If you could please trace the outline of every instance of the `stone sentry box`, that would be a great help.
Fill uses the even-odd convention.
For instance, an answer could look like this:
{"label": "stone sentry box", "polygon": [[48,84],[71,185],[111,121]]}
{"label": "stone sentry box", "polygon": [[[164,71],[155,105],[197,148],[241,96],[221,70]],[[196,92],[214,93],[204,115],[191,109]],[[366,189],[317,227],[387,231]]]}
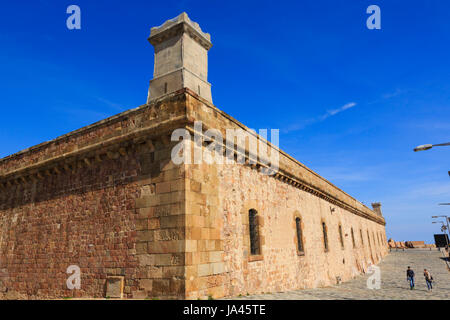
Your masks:
{"label": "stone sentry box", "polygon": [[207,82],[208,68],[208,51],[212,46],[209,34],[203,32],[197,23],[191,21],[185,12],[175,18],[167,21],[159,27],[155,27],[151,29],[151,34],[148,40],[155,47],[154,75],[150,83],[148,98],[148,102],[170,93],[174,92],[183,88],[189,88],[203,98],[212,103],[211,90],[211,84]]}

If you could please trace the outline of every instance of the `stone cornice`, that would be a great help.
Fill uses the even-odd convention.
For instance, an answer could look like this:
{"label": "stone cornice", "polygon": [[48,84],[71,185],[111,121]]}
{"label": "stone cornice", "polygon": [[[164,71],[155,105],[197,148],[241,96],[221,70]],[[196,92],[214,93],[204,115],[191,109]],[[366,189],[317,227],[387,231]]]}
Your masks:
{"label": "stone cornice", "polygon": [[91,131],[99,128],[106,125],[111,125],[111,124],[121,120],[125,117],[141,111],[141,110],[149,105],[141,105],[139,107],[125,111],[116,115],[107,118],[89,125],[60,136],[56,138],[25,149],[0,159],[0,166],[5,162],[23,155],[29,153],[43,149],[47,147],[52,144],[64,141],[65,139],[79,135],[87,134]]}
{"label": "stone cornice", "polygon": [[[343,191],[255,133],[239,122],[190,90],[186,88],[165,96],[148,105],[144,105],[98,122],[49,141],[16,153],[0,160],[0,167],[6,163],[41,150],[70,138],[87,134],[105,126],[111,126],[123,120],[153,108],[157,105],[184,96],[183,98],[191,97],[246,131],[263,141],[271,148],[279,151],[280,155],[297,166],[329,188],[323,188],[311,182],[311,180],[295,173],[292,167],[288,168],[281,166],[279,171],[273,177],[277,179],[314,195],[355,214],[384,225],[384,219]],[[196,120],[202,120],[190,117],[188,110],[185,110],[183,114],[163,121],[157,120],[153,124],[127,132],[120,132],[116,135],[82,147],[48,157],[40,161],[17,167],[5,172],[0,172],[0,187],[6,187],[12,183],[16,184],[40,178],[50,173],[57,173],[63,170],[71,170],[80,163],[86,166],[93,162],[101,160],[105,156],[114,158],[126,154],[133,145],[145,143],[149,139],[162,139],[162,136],[169,135],[174,128],[188,127]],[[263,163],[249,164],[247,160],[247,165],[259,170],[266,167]],[[359,208],[351,203],[359,203]],[[240,155],[245,157],[245,153]]]}
{"label": "stone cornice", "polygon": [[92,161],[96,161],[105,155],[111,158],[117,158],[119,154],[123,156],[128,153],[128,149],[135,143],[139,144],[151,142],[153,144],[155,140],[162,139],[162,135],[170,136],[171,130],[163,131],[160,128],[167,124],[173,125],[178,123],[182,127],[185,123],[185,117],[181,116],[168,121],[160,122],[154,125],[116,137],[110,138],[98,143],[50,158],[40,162],[14,170],[8,172],[0,176],[0,184],[4,184],[12,180],[17,180],[26,181],[35,177],[39,177],[39,173],[53,170],[58,173],[58,167],[65,168],[68,164],[71,168],[75,164],[81,161],[89,165]]}
{"label": "stone cornice", "polygon": [[[331,194],[295,176],[284,170],[281,169],[273,175],[269,176],[294,187],[309,193],[345,210],[352,212],[352,213],[380,224],[385,225],[385,220],[381,217],[375,214],[365,212],[338,199]],[[255,163],[251,163],[249,159],[250,155],[246,149],[245,152],[237,150],[232,150],[235,161],[239,157],[245,158],[243,165],[249,167],[262,173],[262,170],[268,169],[268,165],[258,161]],[[224,153],[223,156],[225,157],[227,149],[226,143],[222,143]],[[188,125],[187,129],[191,134],[195,134],[194,129]],[[366,209],[372,212],[369,208]]]}
{"label": "stone cornice", "polygon": [[[66,134],[50,141],[45,142],[0,159],[0,188],[10,185],[37,179],[42,177],[49,173],[58,173],[64,171],[69,171],[80,165],[88,165],[105,157],[113,158],[127,154],[130,149],[143,143],[152,144],[161,139],[167,142],[165,135],[169,136],[174,129],[186,126],[186,117],[184,111],[177,116],[171,116],[165,120],[156,117],[160,103],[164,103],[172,99],[176,100],[184,95],[184,89],[154,101],[148,105],[143,105],[137,108],[129,110]],[[67,141],[88,135],[107,126],[115,132],[106,135],[98,141],[83,143],[59,152],[53,155],[44,151]],[[154,117],[154,121],[148,120],[148,125],[130,130],[117,125],[129,119],[134,116],[138,117],[146,112]],[[17,164],[12,165],[10,170],[5,170],[6,164],[11,161],[15,161],[42,152],[46,155],[37,161],[30,161],[24,165]]]}
{"label": "stone cornice", "polygon": [[208,51],[212,46],[210,39],[210,35],[206,33],[202,32],[198,24],[191,21],[188,17],[186,13],[182,13],[177,17],[173,19],[167,21],[161,26],[152,28],[150,36],[147,40],[154,46],[161,43],[170,38],[186,33],[193,39],[201,45]]}
{"label": "stone cornice", "polygon": [[[385,221],[383,217],[377,214],[372,210],[345,192],[304,165],[253,131],[231,116],[216,107],[206,100],[199,96],[193,91],[186,89],[190,96],[197,100],[215,112],[216,112],[231,122],[238,127],[247,132],[268,145],[268,147],[280,152],[280,159],[283,157],[291,162],[326,185],[337,194],[341,195],[342,200],[338,197],[312,183],[305,180],[304,177],[296,175],[295,172],[281,166],[279,170],[274,177],[278,179],[317,196],[335,205],[345,209],[357,215],[376,222],[385,226]],[[259,162],[250,166],[255,169],[265,168],[267,166]],[[202,120],[191,117],[188,113],[188,120],[192,123],[196,120]],[[206,130],[214,127],[208,127],[208,123],[202,122],[205,129]],[[351,202],[357,203],[361,208],[355,207]],[[240,154],[240,155],[246,157],[248,163],[248,155]],[[190,129],[192,133],[194,131]]]}

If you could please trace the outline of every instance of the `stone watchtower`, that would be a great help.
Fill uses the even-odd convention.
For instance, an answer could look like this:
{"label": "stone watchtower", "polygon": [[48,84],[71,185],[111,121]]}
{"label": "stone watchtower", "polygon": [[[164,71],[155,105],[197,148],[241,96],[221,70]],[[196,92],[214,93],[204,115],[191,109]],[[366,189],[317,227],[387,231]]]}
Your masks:
{"label": "stone watchtower", "polygon": [[187,14],[184,12],[175,18],[167,21],[161,26],[152,28],[150,36],[148,40],[153,45],[155,50],[154,69],[154,78],[150,82],[147,103],[165,95],[176,91],[183,88],[189,88],[207,101],[212,102],[211,91],[211,84],[207,82],[208,66],[208,61],[207,54],[212,45],[209,34],[203,32],[198,24],[190,20]]}
{"label": "stone watchtower", "polygon": [[382,216],[381,205],[381,203],[377,202],[371,204],[374,212],[380,216]]}

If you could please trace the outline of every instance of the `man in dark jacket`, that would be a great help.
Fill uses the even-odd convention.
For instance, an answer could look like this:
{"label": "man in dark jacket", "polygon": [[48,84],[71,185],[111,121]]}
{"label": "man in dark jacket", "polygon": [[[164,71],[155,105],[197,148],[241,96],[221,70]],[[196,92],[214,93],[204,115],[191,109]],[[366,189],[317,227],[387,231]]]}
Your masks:
{"label": "man in dark jacket", "polygon": [[414,272],[410,267],[409,265],[406,272],[407,276],[407,281],[409,281],[410,285],[410,289],[413,290],[414,288],[414,276],[415,276]]}

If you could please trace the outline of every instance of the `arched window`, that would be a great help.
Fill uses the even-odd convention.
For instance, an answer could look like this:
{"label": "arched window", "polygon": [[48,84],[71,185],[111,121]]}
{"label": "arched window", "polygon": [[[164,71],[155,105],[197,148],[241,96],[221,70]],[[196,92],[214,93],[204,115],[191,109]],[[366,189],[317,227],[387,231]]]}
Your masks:
{"label": "arched window", "polygon": [[295,220],[296,224],[297,242],[297,248],[299,253],[303,253],[304,251],[302,233],[301,224],[301,220],[298,216]]}
{"label": "arched window", "polygon": [[342,231],[342,227],[340,224],[338,228],[340,241],[341,247],[343,250],[344,248],[344,241]]}
{"label": "arched window", "polygon": [[364,242],[362,229],[360,229],[361,244],[364,245]]}
{"label": "arched window", "polygon": [[353,247],[354,249],[356,245],[355,244],[355,240],[353,228],[351,228],[351,234]]}
{"label": "arched window", "polygon": [[324,246],[324,250],[327,251],[329,250],[328,245],[327,228],[325,222],[322,222],[323,238]]}
{"label": "arched window", "polygon": [[249,222],[250,244],[250,249],[251,255],[259,255],[260,253],[260,249],[259,230],[259,226],[258,222],[257,211],[254,209],[250,209],[249,212]]}

